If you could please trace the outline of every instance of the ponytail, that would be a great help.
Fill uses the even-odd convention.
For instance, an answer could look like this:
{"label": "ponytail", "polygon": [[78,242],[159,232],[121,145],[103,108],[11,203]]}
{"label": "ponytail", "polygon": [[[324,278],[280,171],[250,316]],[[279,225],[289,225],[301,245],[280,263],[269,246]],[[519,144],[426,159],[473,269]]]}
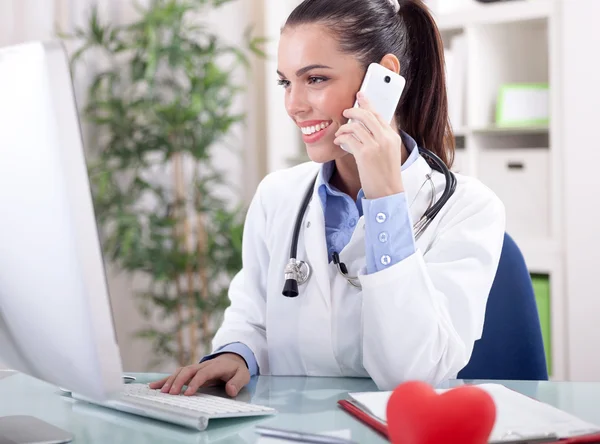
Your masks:
{"label": "ponytail", "polygon": [[[406,80],[406,85],[396,113],[399,127],[414,138],[419,146],[435,152],[450,169],[454,155],[454,138],[449,124],[443,49],[442,41],[434,20],[422,0],[304,0],[295,8],[286,21],[284,28],[309,23],[323,23],[336,37],[343,52],[356,56],[365,70],[370,63],[379,63],[386,54],[395,54],[400,62],[400,73]],[[393,4],[399,1],[399,9]]]}
{"label": "ponytail", "polygon": [[455,146],[451,127],[449,123],[443,45],[440,35],[434,20],[427,8],[420,0],[400,0],[400,7],[398,13],[406,31],[406,55],[403,59],[405,63],[401,65],[401,73],[406,80],[405,92],[397,109],[397,117],[401,128],[414,138],[419,146],[426,148],[438,155],[448,167],[452,166]]}

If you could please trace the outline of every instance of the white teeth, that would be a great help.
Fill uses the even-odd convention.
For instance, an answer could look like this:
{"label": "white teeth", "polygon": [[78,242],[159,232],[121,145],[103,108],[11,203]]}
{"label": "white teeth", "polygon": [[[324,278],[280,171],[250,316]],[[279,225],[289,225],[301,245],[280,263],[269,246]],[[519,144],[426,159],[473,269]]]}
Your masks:
{"label": "white teeth", "polygon": [[329,126],[329,122],[323,122],[319,124],[318,125],[305,127],[301,128],[302,133],[306,135],[310,135],[316,132],[324,129]]}

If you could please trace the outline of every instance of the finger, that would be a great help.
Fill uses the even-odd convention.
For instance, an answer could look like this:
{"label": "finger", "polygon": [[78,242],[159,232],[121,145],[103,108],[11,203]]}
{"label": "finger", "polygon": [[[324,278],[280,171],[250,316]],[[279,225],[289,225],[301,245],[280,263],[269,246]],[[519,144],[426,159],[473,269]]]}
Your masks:
{"label": "finger", "polygon": [[375,137],[381,137],[383,133],[386,126],[389,127],[389,123],[384,126],[381,122],[382,119],[378,118],[372,110],[365,108],[350,108],[343,111],[343,116],[347,118],[352,120],[361,122]]}
{"label": "finger", "polygon": [[184,393],[186,395],[192,395],[197,392],[197,390],[209,381],[217,379],[221,379],[227,381],[230,377],[233,372],[222,365],[212,365],[199,370],[188,384],[188,387]]}
{"label": "finger", "polygon": [[169,391],[170,394],[180,394],[183,387],[196,373],[199,369],[195,366],[190,366],[183,368],[177,376],[174,381]]}
{"label": "finger", "polygon": [[354,134],[356,137],[363,145],[374,142],[374,138],[372,134],[365,127],[361,122],[353,122],[345,125],[339,129],[336,133],[336,137],[342,134]]}
{"label": "finger", "polygon": [[344,145],[345,149],[352,154],[358,151],[362,148],[362,142],[357,139],[353,133],[349,133],[347,134],[342,134],[335,138],[333,143],[337,145]]}
{"label": "finger", "polygon": [[171,374],[168,378],[161,390],[163,393],[167,393],[170,389],[174,381],[178,375],[183,369],[184,368],[179,368]]}
{"label": "finger", "polygon": [[238,394],[241,389],[249,383],[250,379],[250,374],[247,368],[239,366],[236,372],[233,376],[226,384],[226,392],[229,396],[234,397]]}
{"label": "finger", "polygon": [[383,128],[389,127],[391,122],[386,122],[377,110],[373,108],[373,106],[371,102],[364,93],[360,92],[357,95],[357,100],[360,107],[367,110],[371,112],[371,113],[382,127]]}
{"label": "finger", "polygon": [[[191,368],[192,370],[191,374],[188,378],[188,380],[199,370],[211,364],[212,360],[208,360],[196,365],[181,368],[171,376],[169,381],[163,386],[162,392],[167,393],[171,393],[170,390],[175,382],[176,378],[182,370]],[[178,391],[175,387],[172,393],[180,393],[182,387],[180,387]],[[182,384],[185,385],[185,382]]]}
{"label": "finger", "polygon": [[149,387],[152,389],[157,389],[163,387],[169,378],[169,376],[168,376],[159,380],[149,383]]}
{"label": "finger", "polygon": [[209,384],[209,382],[213,380],[209,379],[206,373],[206,369],[197,372],[196,374],[188,384],[187,388],[183,394],[186,395],[192,395],[197,392],[199,388]]}

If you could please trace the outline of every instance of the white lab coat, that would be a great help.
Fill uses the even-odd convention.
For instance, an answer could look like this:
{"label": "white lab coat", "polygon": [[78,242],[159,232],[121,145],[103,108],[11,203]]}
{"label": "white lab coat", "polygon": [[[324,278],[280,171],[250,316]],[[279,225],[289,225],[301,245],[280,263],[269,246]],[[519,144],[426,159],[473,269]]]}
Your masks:
{"label": "white lab coat", "polygon": [[[224,320],[213,341],[214,349],[231,342],[242,342],[252,350],[257,360],[261,374],[284,375],[371,377],[380,389],[388,390],[407,380],[417,379],[436,384],[454,377],[468,362],[475,342],[481,335],[487,299],[499,261],[505,227],[504,205],[492,192],[476,179],[458,175],[456,192],[416,243],[417,252],[387,269],[366,275],[364,217],[360,218],[349,243],[340,253],[340,258],[347,266],[350,275],[359,275],[363,290],[351,286],[328,260],[322,204],[315,189],[300,232],[297,258],[308,262],[312,269],[312,275],[306,284],[299,286],[299,297],[293,298],[283,297],[284,269],[287,264],[295,219],[306,191],[319,169],[319,164],[308,162],[292,168],[268,174],[260,184],[248,210],[243,242],[243,268],[232,280],[229,292],[231,303],[224,315]],[[413,224],[428,207],[431,196],[431,184],[426,182],[426,174],[432,174],[437,196],[441,195],[445,183],[443,175],[432,170],[422,156],[401,173]]]}

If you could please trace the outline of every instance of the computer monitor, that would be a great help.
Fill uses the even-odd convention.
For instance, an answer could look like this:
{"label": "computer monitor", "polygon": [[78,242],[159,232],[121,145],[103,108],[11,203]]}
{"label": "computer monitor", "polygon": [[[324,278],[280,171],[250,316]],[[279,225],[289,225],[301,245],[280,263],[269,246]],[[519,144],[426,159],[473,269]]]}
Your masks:
{"label": "computer monitor", "polygon": [[33,42],[0,49],[0,254],[0,362],[13,369],[97,400],[104,400],[123,390],[122,367],[111,311],[108,290],[87,172],[77,110],[66,52],[60,42]]}

